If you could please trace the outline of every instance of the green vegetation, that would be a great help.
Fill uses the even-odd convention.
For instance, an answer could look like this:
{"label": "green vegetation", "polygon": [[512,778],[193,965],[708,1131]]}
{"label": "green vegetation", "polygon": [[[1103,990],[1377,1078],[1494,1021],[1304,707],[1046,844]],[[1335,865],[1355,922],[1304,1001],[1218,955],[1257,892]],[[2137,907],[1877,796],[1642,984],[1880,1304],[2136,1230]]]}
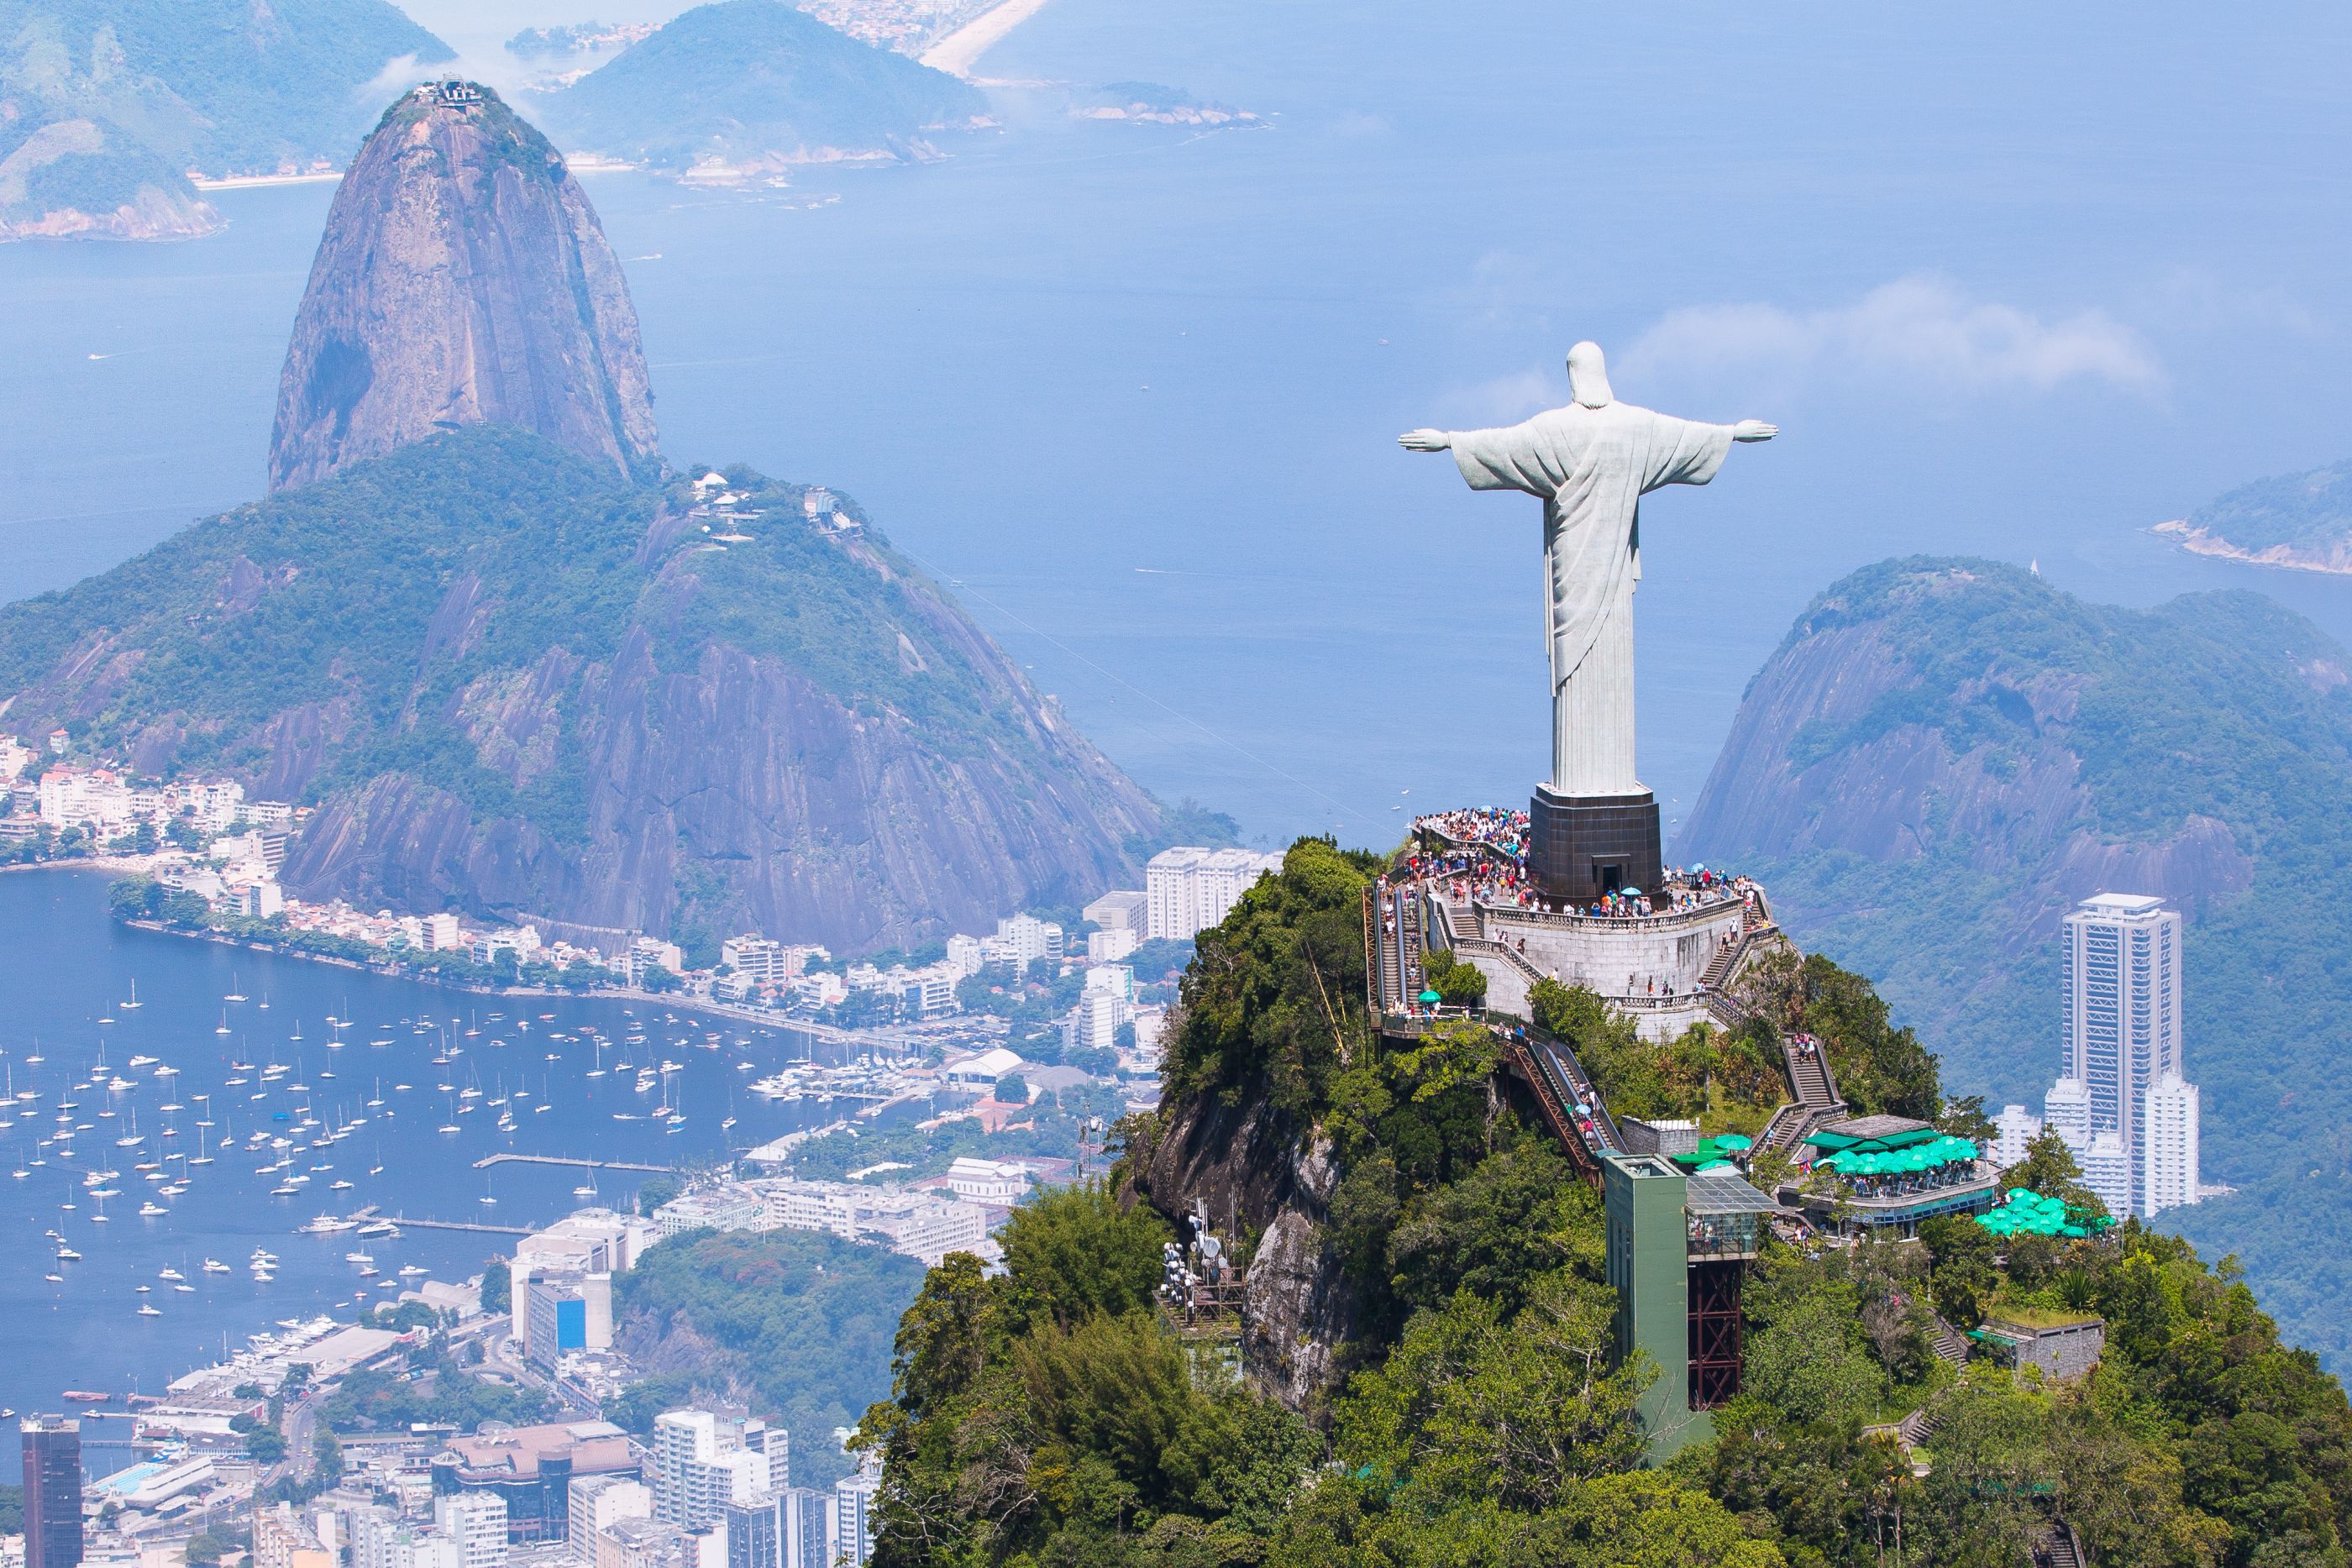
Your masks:
{"label": "green vegetation", "polygon": [[2299,555],[2325,559],[2352,544],[2352,465],[2339,463],[2311,471],[2265,478],[2231,491],[2193,512],[2186,521],[2221,540],[2252,552],[2284,546]]}
{"label": "green vegetation", "polygon": [[[2055,1509],[2081,1533],[2095,1563],[2243,1568],[2343,1563],[2352,1537],[2352,1406],[2311,1354],[2284,1348],[2231,1261],[2209,1270],[2185,1242],[2129,1222],[2095,1239],[1996,1238],[1968,1218],[1932,1225],[1925,1240],[1808,1249],[1773,1242],[1748,1291],[1743,1393],[1717,1416],[1717,1436],[1647,1471],[1633,1409],[1650,1366],[1612,1364],[1600,1201],[1526,1117],[1483,1027],[1443,1025],[1411,1041],[1376,1039],[1362,1015],[1361,941],[1339,941],[1370,862],[1308,839],[1214,931],[1202,934],[1162,1114],[1130,1125],[1139,1165],[1180,1100],[1209,1097],[1272,1113],[1327,1137],[1339,1176],[1328,1229],[1370,1306],[1340,1355],[1352,1373],[1312,1425],[1234,1385],[1222,1359],[1150,1313],[1161,1220],[1097,1188],[1063,1193],[1016,1217],[1000,1278],[957,1256],[931,1272],[898,1330],[893,1399],[868,1412],[861,1437],[886,1457],[880,1564],[1267,1564],[1288,1568],[1591,1563],[1642,1568],[1865,1568],[1894,1560],[1962,1568],[2021,1563]],[[1812,961],[1777,975],[1763,1030],[1804,1025],[1878,1104],[1943,1115],[1936,1063],[1853,975]],[[1980,1359],[1961,1375],[1936,1357],[1930,1301],[1964,1324],[1988,1306],[2012,1315],[2095,1312],[2108,1325],[2106,1360],[2085,1383],[2053,1386]],[[1717,1083],[1742,1070],[1740,1037],[1706,1036],[1643,1061],[1589,995],[1554,987],[1538,1009],[1639,1086],[1693,1097],[1708,1083],[1683,1057],[1709,1055]],[[1919,1474],[1883,1426],[1926,1406],[1938,1421]],[[2080,1181],[2061,1144],[2044,1140],[2032,1164],[2060,1195]]]}
{"label": "green vegetation", "polygon": [[545,100],[543,116],[566,144],[681,172],[710,155],[739,164],[762,166],[801,161],[827,148],[845,152],[898,152],[924,130],[964,123],[985,112],[986,99],[975,87],[905,57],[859,42],[778,0],[721,0],[690,9],[574,85]]}
{"label": "green vegetation", "polygon": [[[2109,843],[2160,845],[2196,827],[2225,845],[2179,854],[2171,875],[2189,890],[2189,1061],[2204,1094],[2203,1174],[2239,1191],[2164,1218],[2212,1250],[2239,1253],[2291,1339],[2335,1359],[2352,1347],[2352,1308],[2341,1260],[2352,1254],[2352,1159],[2336,1147],[2352,1113],[2352,1082],[2341,1070],[2342,1020],[2352,1009],[2352,906],[2331,895],[2352,849],[2352,657],[2300,617],[2252,592],[2200,593],[2145,611],[2085,604],[2021,570],[1994,562],[1911,559],[1869,567],[1829,589],[1795,625],[1790,644],[1831,632],[1868,639],[1896,669],[1895,688],[1851,721],[1807,725],[1788,747],[1790,767],[1825,779],[1903,727],[1918,726],[1954,753],[1950,787],[1921,802],[1922,852],[1881,861],[1838,850],[1766,857],[1730,842],[1696,846],[1761,878],[1800,941],[1870,977],[1942,1056],[1949,1081],[2036,1105],[2053,1071],[2058,974],[2053,890],[2093,891],[2063,868],[2067,838],[2079,828]],[[2080,779],[2084,802],[2051,820],[2020,797],[1984,794],[2003,780],[2052,777]]]}
{"label": "green vegetation", "polygon": [[414,1359],[403,1372],[367,1368],[349,1374],[323,1404],[321,1416],[332,1431],[346,1433],[395,1429],[417,1423],[446,1423],[470,1433],[486,1420],[524,1426],[547,1418],[553,1406],[543,1392],[488,1382],[463,1370],[443,1347]]}
{"label": "green vegetation", "polygon": [[284,0],[257,10],[245,0],[21,0],[8,9],[6,38],[0,42],[0,93],[13,107],[0,127],[0,158],[45,131],[62,154],[39,162],[17,189],[0,180],[0,219],[31,220],[65,208],[102,214],[151,191],[192,208],[196,197],[183,171],[219,175],[306,168],[318,158],[341,164],[381,106],[360,92],[398,57],[430,63],[452,58],[447,47],[386,0]]}
{"label": "green vegetation", "polygon": [[[288,726],[325,725],[338,736],[304,793],[312,802],[376,789],[396,806],[405,785],[443,792],[468,810],[478,831],[499,821],[557,855],[578,855],[596,834],[589,800],[614,723],[607,681],[625,643],[639,638],[665,674],[693,674],[712,658],[712,643],[788,663],[793,678],[858,719],[913,726],[929,754],[1012,773],[1058,774],[1068,767],[1064,744],[1034,723],[1034,695],[950,601],[873,532],[828,536],[802,518],[799,489],[736,472],[763,517],[751,541],[709,550],[683,525],[654,526],[663,497],[519,429],[485,427],[456,432],[196,525],[120,567],[70,588],[0,608],[0,693],[21,694],[13,711],[27,725],[72,712],[81,755],[166,752],[158,767],[265,773]],[[707,936],[744,918],[734,846],[719,842],[680,862],[680,923]],[[59,672],[69,651],[102,635],[137,654],[68,676]],[[657,727],[657,690],[639,712]],[[812,771],[835,759],[809,754]]]}
{"label": "green vegetation", "polygon": [[750,1398],[760,1414],[780,1419],[792,1432],[794,1484],[825,1487],[846,1470],[832,1434],[887,1389],[892,1324],[921,1279],[921,1264],[890,1251],[819,1233],[787,1231],[765,1235],[698,1231],[657,1244],[615,1282],[615,1333],[642,1364],[669,1375],[615,1412],[649,1430],[652,1416],[699,1391]]}

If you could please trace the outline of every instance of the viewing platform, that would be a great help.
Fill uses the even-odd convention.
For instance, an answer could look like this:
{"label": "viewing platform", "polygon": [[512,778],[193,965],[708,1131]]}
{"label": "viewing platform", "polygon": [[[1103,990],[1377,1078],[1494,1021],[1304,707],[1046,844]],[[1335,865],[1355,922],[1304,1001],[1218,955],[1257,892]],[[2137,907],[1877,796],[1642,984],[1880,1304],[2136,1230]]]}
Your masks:
{"label": "viewing platform", "polygon": [[1367,895],[1368,965],[1382,1010],[1410,1011],[1423,984],[1420,959],[1424,951],[1443,949],[1476,967],[1487,977],[1487,1007],[1525,1019],[1533,986],[1547,978],[1587,988],[1632,1018],[1644,1039],[1668,1041],[1701,1021],[1735,1029],[1747,1016],[1729,990],[1741,970],[1759,954],[1782,943],[1760,885],[1702,867],[1672,871],[1655,889],[1627,889],[1578,908],[1545,899],[1535,891],[1525,868],[1526,812],[1480,810],[1439,812],[1415,820],[1412,835],[1421,851]]}

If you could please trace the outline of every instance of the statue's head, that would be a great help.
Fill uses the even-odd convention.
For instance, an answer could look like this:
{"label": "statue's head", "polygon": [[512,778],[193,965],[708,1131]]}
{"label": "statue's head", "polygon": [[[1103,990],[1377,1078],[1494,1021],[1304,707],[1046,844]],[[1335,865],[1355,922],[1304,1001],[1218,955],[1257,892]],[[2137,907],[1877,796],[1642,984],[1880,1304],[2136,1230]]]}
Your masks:
{"label": "statue's head", "polygon": [[1605,407],[1615,400],[1607,377],[1603,352],[1598,344],[1586,340],[1576,344],[1569,351],[1566,361],[1573,399],[1578,404],[1589,408]]}

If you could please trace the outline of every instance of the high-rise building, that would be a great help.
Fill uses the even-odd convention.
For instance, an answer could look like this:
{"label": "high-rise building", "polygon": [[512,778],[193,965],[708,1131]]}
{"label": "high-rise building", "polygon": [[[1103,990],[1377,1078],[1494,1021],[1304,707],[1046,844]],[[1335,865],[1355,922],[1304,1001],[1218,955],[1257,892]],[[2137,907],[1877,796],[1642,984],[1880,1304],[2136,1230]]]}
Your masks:
{"label": "high-rise building", "polygon": [[[2185,1084],[2182,987],[2182,919],[2158,897],[2103,892],[2084,901],[2063,921],[2062,941],[2065,1013],[2061,1077],[2046,1105],[2050,1124],[2063,1134],[2085,1172],[2085,1180],[2115,1213],[2147,1215],[2196,1199],[2193,1173],[2184,1187],[2177,1163],[2184,1147],[2193,1148],[2196,1101],[2193,1086]],[[2160,1104],[2173,1123],[2168,1154],[2151,1160],[2147,1122],[2149,1092],[2168,1079],[2183,1081]],[[2151,1171],[2163,1171],[2166,1189],[2159,1197],[2147,1186]],[[2101,1176],[2091,1178],[2095,1155]],[[2113,1149],[2100,1143],[2112,1133]]]}
{"label": "high-rise building", "polygon": [[436,1496],[434,1500],[435,1531],[456,1544],[459,1568],[505,1568],[509,1551],[508,1510],[504,1498],[488,1490],[471,1490]]}
{"label": "high-rise building", "polygon": [[599,1532],[623,1519],[650,1519],[654,1514],[653,1492],[633,1477],[620,1472],[577,1477],[570,1483],[567,1539],[572,1556],[583,1563],[592,1563],[595,1558],[595,1539]]}
{"label": "high-rise building", "polygon": [[834,1492],[835,1512],[834,1550],[835,1562],[855,1568],[865,1568],[873,1552],[873,1503],[878,1489],[878,1478],[868,1469],[837,1480]]}
{"label": "high-rise building", "polygon": [[832,1500],[829,1494],[811,1488],[787,1488],[780,1494],[782,1568],[832,1568],[829,1547]]}
{"label": "high-rise building", "polygon": [[1268,871],[1279,871],[1282,857],[1237,849],[1212,850],[1197,847],[1178,847],[1160,852],[1146,865],[1147,934],[1150,938],[1191,939],[1200,931],[1221,923],[1242,894]]}
{"label": "high-rise building", "polygon": [[70,1417],[36,1416],[21,1422],[23,1509],[26,1568],[79,1568],[83,1553],[82,1472],[79,1421]]}
{"label": "high-rise building", "polygon": [[656,1471],[655,1512],[663,1521],[690,1531],[717,1522],[730,1505],[749,1504],[782,1488],[789,1479],[788,1433],[758,1420],[724,1416],[701,1409],[666,1412],[656,1418],[654,1450]]}
{"label": "high-rise building", "polygon": [[2032,1114],[2024,1105],[2012,1103],[2004,1106],[2000,1114],[1993,1119],[1996,1132],[1992,1154],[1995,1163],[2005,1168],[2021,1163],[2026,1156],[2027,1146],[2042,1130],[2044,1119]]}
{"label": "high-rise building", "polygon": [[2168,1208],[2197,1203],[2200,1196],[2199,1145],[2200,1107],[2198,1086],[2185,1082],[2178,1073],[2168,1073],[2147,1090],[2143,1101],[2143,1138],[2140,1190],[2145,1212],[2153,1215]]}
{"label": "high-rise building", "polygon": [[726,1568],[783,1568],[782,1539],[783,1517],[782,1499],[779,1493],[765,1493],[752,1500],[727,1504],[722,1512],[727,1554]]}

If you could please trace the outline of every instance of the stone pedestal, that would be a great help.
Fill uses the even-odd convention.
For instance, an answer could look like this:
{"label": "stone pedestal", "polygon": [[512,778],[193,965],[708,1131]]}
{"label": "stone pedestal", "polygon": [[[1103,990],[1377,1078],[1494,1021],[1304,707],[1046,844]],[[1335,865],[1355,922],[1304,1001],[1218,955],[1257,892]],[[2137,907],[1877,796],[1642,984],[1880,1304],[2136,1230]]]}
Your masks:
{"label": "stone pedestal", "polygon": [[1655,895],[1664,878],[1659,808],[1651,791],[1612,796],[1560,796],[1539,785],[1532,800],[1528,866],[1532,881],[1546,897],[1580,907],[1608,894],[1633,887]]}

